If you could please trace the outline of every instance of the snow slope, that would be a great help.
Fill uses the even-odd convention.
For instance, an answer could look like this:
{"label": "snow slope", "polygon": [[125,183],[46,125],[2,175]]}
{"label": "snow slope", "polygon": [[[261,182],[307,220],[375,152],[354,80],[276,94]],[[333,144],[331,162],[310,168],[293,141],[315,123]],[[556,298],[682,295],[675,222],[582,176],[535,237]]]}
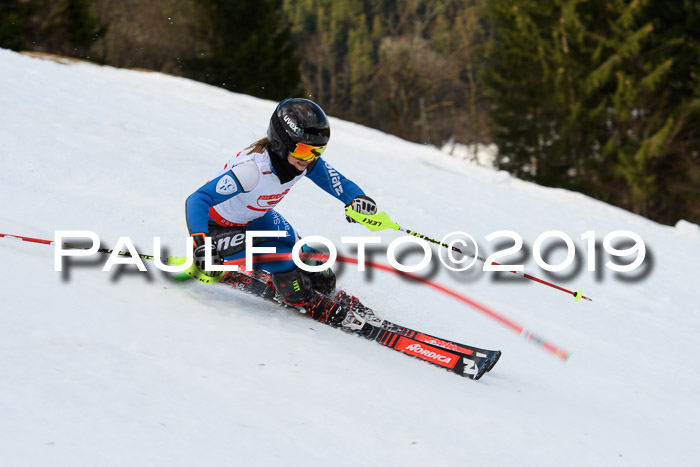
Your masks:
{"label": "snow slope", "polygon": [[[339,283],[390,320],[444,337],[505,352],[499,364],[479,382],[470,381],[223,286],[173,282],[150,265],[148,274],[127,266],[103,274],[104,256],[71,260],[66,273],[54,272],[53,247],[0,238],[0,466],[58,466],[479,465],[696,465],[698,456],[700,311],[697,266],[700,261],[700,227],[684,222],[669,228],[575,193],[535,186],[362,126],[332,119],[333,136],[325,157],[340,171],[360,184],[401,226],[439,238],[450,231],[468,231],[489,252],[494,250],[484,237],[497,230],[514,230],[524,238],[528,251],[504,259],[525,264],[526,271],[592,297],[594,302],[576,302],[568,295],[527,280],[494,280],[490,272],[448,273],[441,266],[429,277],[522,324],[573,353],[565,364],[483,314],[433,290],[380,271],[357,272],[353,267],[339,265]],[[152,238],[159,235],[173,254],[183,254],[185,246],[184,200],[235,152],[262,136],[275,103],[169,76],[81,64],[64,65],[0,50],[0,233],[52,239],[55,230],[92,230],[111,248],[120,236],[129,236],[143,253],[153,252]],[[339,238],[369,234],[362,226],[346,224],[340,204],[307,180],[299,183],[278,209],[303,235],[321,235],[333,241],[345,255],[354,253]],[[609,231],[628,229],[640,234],[650,250],[642,274],[616,275],[599,261],[597,272],[586,272],[584,232],[594,230],[600,242]],[[578,245],[579,269],[550,277],[532,261],[532,245],[539,234],[554,229],[568,233]],[[400,234],[382,231],[384,248]],[[381,249],[371,259],[387,264]],[[406,263],[420,259],[411,253]]]}

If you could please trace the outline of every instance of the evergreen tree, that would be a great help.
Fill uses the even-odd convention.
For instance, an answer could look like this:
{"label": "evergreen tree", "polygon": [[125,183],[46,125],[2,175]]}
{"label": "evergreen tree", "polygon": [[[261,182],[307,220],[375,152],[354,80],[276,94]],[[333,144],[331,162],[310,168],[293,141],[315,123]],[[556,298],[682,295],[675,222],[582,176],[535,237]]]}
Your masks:
{"label": "evergreen tree", "polygon": [[562,123],[567,110],[561,106],[567,101],[567,81],[562,81],[560,74],[567,71],[566,56],[558,50],[561,46],[561,41],[554,40],[553,33],[561,15],[561,2],[554,0],[541,1],[521,0],[492,0],[489,4],[489,10],[496,32],[496,38],[488,52],[487,68],[480,77],[488,88],[488,96],[491,102],[490,115],[493,125],[492,133],[494,142],[499,146],[499,166],[521,178],[530,179],[538,183],[556,186],[565,186],[568,170],[572,165],[566,146],[566,141],[561,139]]}
{"label": "evergreen tree", "polygon": [[699,216],[697,130],[699,120],[698,87],[694,69],[699,62],[697,22],[699,9],[692,1],[672,5],[658,0],[601,0],[575,1],[551,0],[547,2],[490,0],[489,9],[498,35],[490,51],[488,69],[483,75],[492,99],[491,117],[494,123],[494,139],[499,147],[500,166],[517,175],[547,185],[576,189],[664,222],[674,222],[681,216],[697,220]]}
{"label": "evergreen tree", "polygon": [[437,49],[430,37],[440,15],[455,2],[448,0],[286,0],[284,5],[303,54],[304,85],[310,95],[331,113],[350,120],[361,122],[415,141],[430,143],[441,143],[454,133],[455,121],[451,113],[461,89],[457,68],[448,57],[449,51]]}
{"label": "evergreen tree", "polygon": [[197,0],[204,15],[200,32],[205,49],[197,56],[185,61],[186,68],[190,76],[201,81],[242,93],[278,100],[298,94],[300,81],[299,60],[290,27],[284,23],[280,10],[282,0]]}
{"label": "evergreen tree", "polygon": [[438,16],[430,37],[433,48],[457,67],[457,79],[449,85],[454,91],[454,98],[449,103],[449,111],[443,114],[453,122],[451,136],[463,143],[476,143],[485,142],[488,138],[484,108],[485,104],[483,87],[478,78],[479,73],[483,66],[484,48],[488,40],[489,24],[483,17],[484,0],[457,0],[449,4]]}
{"label": "evergreen tree", "polygon": [[373,60],[373,56],[372,45],[370,41],[370,32],[367,28],[365,14],[358,14],[357,27],[349,32],[348,41],[348,58],[350,97],[351,105],[350,112],[356,115],[359,115],[370,110],[368,104],[371,100],[371,96],[369,82],[372,76]]}
{"label": "evergreen tree", "polygon": [[7,0],[0,3],[0,47],[18,51],[27,49],[29,41],[28,36],[29,32],[27,22],[29,17],[33,14],[37,7],[36,3],[17,0]]}
{"label": "evergreen tree", "polygon": [[98,39],[106,32],[107,28],[91,10],[92,0],[5,0],[0,6],[0,46],[16,50],[31,50],[81,58],[90,58],[89,50]]}
{"label": "evergreen tree", "polygon": [[700,221],[700,200],[697,187],[700,179],[697,130],[700,117],[695,68],[700,61],[698,42],[700,34],[694,25],[700,18],[700,7],[693,2],[670,3],[651,0],[636,0],[630,3],[619,1],[599,5],[599,10],[606,9],[605,14],[589,19],[606,33],[595,36],[594,68],[589,77],[589,88],[601,88],[606,108],[606,131],[600,139],[600,168],[598,172],[603,199],[623,206],[643,215],[671,224],[683,217]]}
{"label": "evergreen tree", "polygon": [[371,8],[372,0],[286,0],[284,8],[287,16],[292,22],[293,32],[299,43],[302,54],[303,84],[310,95],[330,113],[350,118],[367,113],[366,101],[369,81],[375,61],[376,45],[373,38]]}

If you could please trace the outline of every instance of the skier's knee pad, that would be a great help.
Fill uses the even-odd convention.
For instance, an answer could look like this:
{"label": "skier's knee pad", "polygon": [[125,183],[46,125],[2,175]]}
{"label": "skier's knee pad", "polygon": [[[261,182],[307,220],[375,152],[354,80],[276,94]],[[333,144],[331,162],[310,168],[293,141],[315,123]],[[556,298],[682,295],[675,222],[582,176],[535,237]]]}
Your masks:
{"label": "skier's knee pad", "polygon": [[282,273],[276,273],[272,275],[272,281],[275,288],[285,302],[290,305],[299,306],[307,305],[313,294],[313,288],[309,276],[299,269],[295,269],[291,271]]}

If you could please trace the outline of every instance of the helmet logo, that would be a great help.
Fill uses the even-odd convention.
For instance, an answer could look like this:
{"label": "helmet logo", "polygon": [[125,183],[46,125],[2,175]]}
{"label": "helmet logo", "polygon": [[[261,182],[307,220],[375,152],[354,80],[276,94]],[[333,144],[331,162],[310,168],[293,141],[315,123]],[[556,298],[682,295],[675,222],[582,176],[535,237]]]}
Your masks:
{"label": "helmet logo", "polygon": [[296,123],[287,115],[285,115],[284,118],[284,120],[295,133],[299,133],[300,131],[300,129]]}

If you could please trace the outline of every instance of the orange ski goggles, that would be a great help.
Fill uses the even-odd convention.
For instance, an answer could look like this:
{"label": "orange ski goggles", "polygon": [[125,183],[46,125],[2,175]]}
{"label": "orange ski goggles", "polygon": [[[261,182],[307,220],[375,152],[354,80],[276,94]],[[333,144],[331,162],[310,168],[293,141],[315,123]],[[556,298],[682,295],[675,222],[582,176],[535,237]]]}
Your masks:
{"label": "orange ski goggles", "polygon": [[321,153],[322,154],[327,146],[315,146],[309,145],[302,143],[297,143],[294,149],[290,151],[291,155],[296,159],[303,161],[313,161],[321,157]]}

